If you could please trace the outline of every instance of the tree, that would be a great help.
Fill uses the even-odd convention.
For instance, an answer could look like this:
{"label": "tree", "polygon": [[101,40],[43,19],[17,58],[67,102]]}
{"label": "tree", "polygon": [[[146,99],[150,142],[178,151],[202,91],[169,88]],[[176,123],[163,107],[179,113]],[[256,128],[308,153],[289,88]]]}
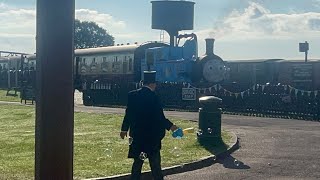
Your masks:
{"label": "tree", "polygon": [[74,45],[76,49],[91,48],[93,48],[103,46],[110,46],[114,45],[114,37],[108,34],[106,30],[101,27],[98,26],[95,22],[91,22],[85,21],[81,22],[80,20],[75,20],[75,28]]}

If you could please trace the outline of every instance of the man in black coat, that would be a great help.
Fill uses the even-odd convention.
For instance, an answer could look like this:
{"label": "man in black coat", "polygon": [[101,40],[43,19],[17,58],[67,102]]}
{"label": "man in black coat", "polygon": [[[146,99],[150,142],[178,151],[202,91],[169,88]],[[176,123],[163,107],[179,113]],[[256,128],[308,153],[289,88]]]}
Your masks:
{"label": "man in black coat", "polygon": [[162,107],[159,98],[154,92],[156,87],[155,76],[155,71],[144,72],[144,86],[137,90],[132,91],[128,93],[128,101],[125,116],[122,124],[120,136],[123,140],[127,135],[128,130],[130,129],[129,134],[130,138],[132,138],[132,142],[129,148],[128,158],[133,158],[134,160],[131,172],[131,180],[139,180],[140,178],[142,166],[144,161],[143,156],[146,154],[149,161],[153,177],[156,180],[163,180],[163,175],[161,171],[161,155],[160,157],[161,141],[165,135],[165,130],[175,131],[178,127],[168,120],[164,115]]}

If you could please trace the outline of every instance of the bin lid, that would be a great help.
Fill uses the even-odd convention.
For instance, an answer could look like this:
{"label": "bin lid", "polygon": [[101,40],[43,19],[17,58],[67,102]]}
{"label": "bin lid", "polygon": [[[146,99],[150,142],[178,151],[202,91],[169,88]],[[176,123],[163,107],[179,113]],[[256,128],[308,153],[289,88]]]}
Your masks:
{"label": "bin lid", "polygon": [[218,105],[222,103],[222,99],[214,96],[206,96],[199,98],[199,103],[203,105]]}

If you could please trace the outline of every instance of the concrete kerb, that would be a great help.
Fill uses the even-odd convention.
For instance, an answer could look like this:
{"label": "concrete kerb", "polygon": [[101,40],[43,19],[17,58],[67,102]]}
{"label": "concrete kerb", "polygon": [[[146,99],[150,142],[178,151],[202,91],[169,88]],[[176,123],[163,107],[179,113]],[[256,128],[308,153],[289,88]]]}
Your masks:
{"label": "concrete kerb", "polygon": [[[181,173],[194,170],[199,169],[210,166],[211,165],[215,163],[220,159],[222,159],[229,155],[238,149],[239,149],[239,140],[235,133],[231,132],[230,133],[232,134],[231,143],[229,144],[229,148],[224,152],[220,153],[216,155],[212,155],[207,157],[202,158],[196,161],[179,165],[163,168],[163,172],[164,176]],[[128,174],[114,175],[116,176],[103,177],[87,179],[85,180],[128,180],[130,177],[130,173],[126,173]],[[152,179],[151,171],[144,171],[146,172],[142,172],[141,180],[142,179]]]}

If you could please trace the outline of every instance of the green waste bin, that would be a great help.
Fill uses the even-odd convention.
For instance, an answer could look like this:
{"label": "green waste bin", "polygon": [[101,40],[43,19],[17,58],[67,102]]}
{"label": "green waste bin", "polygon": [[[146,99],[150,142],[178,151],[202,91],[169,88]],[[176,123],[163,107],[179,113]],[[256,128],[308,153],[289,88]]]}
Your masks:
{"label": "green waste bin", "polygon": [[222,99],[219,98],[214,96],[207,96],[199,98],[199,102],[201,106],[201,108],[199,108],[199,129],[197,133],[197,137],[200,144],[207,144],[214,145],[219,143],[222,142],[221,135],[221,109]]}

